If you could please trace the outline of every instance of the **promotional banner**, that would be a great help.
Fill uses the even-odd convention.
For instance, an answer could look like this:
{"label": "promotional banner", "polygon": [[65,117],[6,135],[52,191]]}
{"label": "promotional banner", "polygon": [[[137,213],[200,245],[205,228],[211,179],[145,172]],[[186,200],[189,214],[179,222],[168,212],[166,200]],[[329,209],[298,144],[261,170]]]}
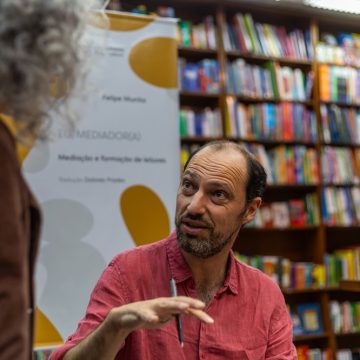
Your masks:
{"label": "promotional banner", "polygon": [[99,276],[111,259],[120,251],[161,239],[168,235],[172,226],[179,175],[178,98],[176,60],[177,54],[175,37],[176,21],[142,16],[109,13],[109,30],[90,25],[82,44],[90,59],[94,59],[88,76],[86,94],[84,101],[76,101],[75,112],[80,119],[74,132],[55,124],[52,130],[52,141],[37,144],[29,153],[23,165],[25,175],[41,205],[44,217],[41,246],[37,267],[36,347],[60,344],[74,331],[87,306],[90,294]]}

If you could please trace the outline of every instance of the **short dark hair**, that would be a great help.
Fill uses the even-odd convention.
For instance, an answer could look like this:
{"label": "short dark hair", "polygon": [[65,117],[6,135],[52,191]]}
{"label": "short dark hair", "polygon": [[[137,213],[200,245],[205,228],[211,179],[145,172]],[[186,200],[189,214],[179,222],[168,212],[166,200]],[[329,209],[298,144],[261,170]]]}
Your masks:
{"label": "short dark hair", "polygon": [[237,143],[227,140],[218,140],[209,142],[202,146],[192,153],[190,155],[184,166],[184,172],[194,156],[204,149],[209,148],[215,152],[229,148],[233,149],[237,151],[242,154],[245,158],[247,163],[247,172],[246,195],[246,202],[248,203],[252,200],[257,197],[261,197],[262,198],[266,188],[266,182],[267,176],[264,168],[256,158],[253,154],[252,154],[241,145]]}

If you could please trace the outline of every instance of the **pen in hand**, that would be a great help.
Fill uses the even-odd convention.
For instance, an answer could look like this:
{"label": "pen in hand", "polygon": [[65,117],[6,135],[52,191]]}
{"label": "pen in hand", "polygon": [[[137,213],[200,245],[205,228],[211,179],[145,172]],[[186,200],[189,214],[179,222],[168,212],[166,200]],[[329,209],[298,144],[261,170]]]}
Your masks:
{"label": "pen in hand", "polygon": [[[180,316],[181,315],[177,314],[175,316],[177,330],[179,342],[180,342],[180,346],[183,347],[184,345],[182,329],[181,321]],[[176,284],[174,278],[171,278],[170,281],[170,285],[171,295],[172,297],[176,297],[177,295],[177,291]]]}

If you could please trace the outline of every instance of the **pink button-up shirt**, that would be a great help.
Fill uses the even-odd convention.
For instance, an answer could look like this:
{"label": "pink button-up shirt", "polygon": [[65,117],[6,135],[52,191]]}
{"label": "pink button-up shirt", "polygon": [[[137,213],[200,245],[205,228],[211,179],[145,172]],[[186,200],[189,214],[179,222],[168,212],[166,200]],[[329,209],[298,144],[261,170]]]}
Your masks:
{"label": "pink button-up shirt", "polygon": [[[175,321],[158,330],[136,330],[127,337],[124,347],[117,354],[116,359],[146,360],[160,359],[187,360],[203,359],[210,360],[222,359],[279,360],[293,360],[297,358],[295,349],[292,343],[292,326],[281,291],[271,279],[259,271],[237,261],[231,252],[229,258],[227,275],[224,283],[205,310],[216,322],[209,326],[190,316],[182,316],[182,324],[184,336],[184,347],[181,348],[178,340]],[[64,346],[54,352],[51,359],[56,360],[61,359],[67,351],[88,336],[104,320],[110,309],[132,302],[160,297],[170,296],[169,279],[175,277],[178,294],[196,298],[197,294],[191,272],[177,245],[176,234],[172,233],[169,238],[150,245],[140,247],[121,253],[113,259],[100,278],[92,294],[85,316],[80,322],[74,334],[70,336]]]}

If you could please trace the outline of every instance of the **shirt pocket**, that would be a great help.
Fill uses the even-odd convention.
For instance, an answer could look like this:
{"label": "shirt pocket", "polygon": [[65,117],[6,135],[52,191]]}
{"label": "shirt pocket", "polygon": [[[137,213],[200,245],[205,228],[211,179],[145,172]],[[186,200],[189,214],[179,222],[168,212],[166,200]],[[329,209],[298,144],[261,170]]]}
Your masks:
{"label": "shirt pocket", "polygon": [[235,359],[238,360],[264,360],[267,346],[266,342],[263,341],[263,339],[255,339],[257,340],[251,339],[251,341],[243,341],[236,344],[231,344],[234,346],[223,346],[219,344],[209,347],[208,350],[209,355],[204,359],[209,360],[229,360]]}
{"label": "shirt pocket", "polygon": [[170,325],[163,327],[164,328],[149,330],[144,330],[148,333],[146,334],[147,342],[144,346],[148,346],[149,352],[152,356],[145,359],[147,360],[161,360],[165,359],[178,360],[186,360],[182,348],[180,347],[179,340],[177,334],[176,329]]}
{"label": "shirt pocket", "polygon": [[252,360],[264,360],[267,346],[266,344],[249,349],[247,349],[245,350],[247,357],[247,359]]}

